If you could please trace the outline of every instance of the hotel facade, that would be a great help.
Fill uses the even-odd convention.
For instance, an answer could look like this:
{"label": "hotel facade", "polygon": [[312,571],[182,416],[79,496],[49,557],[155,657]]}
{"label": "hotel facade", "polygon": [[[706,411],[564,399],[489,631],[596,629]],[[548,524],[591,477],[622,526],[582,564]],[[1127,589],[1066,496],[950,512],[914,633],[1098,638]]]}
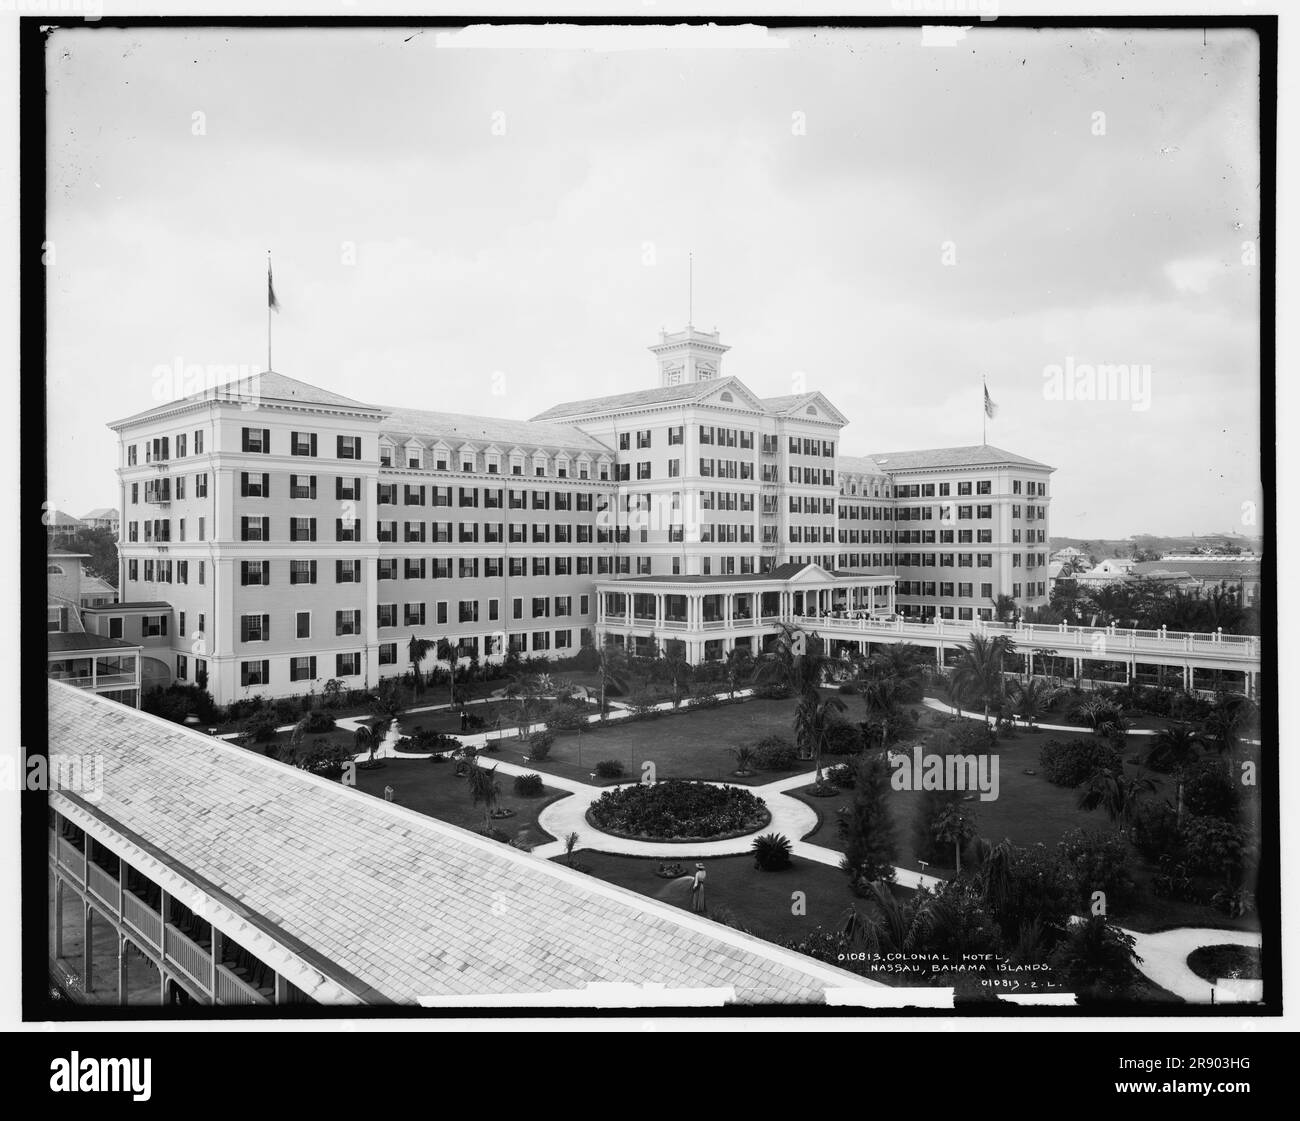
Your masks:
{"label": "hotel facade", "polygon": [[145,646],[145,684],[204,683],[219,704],[252,695],[283,696],[319,691],[330,678],[356,689],[407,671],[410,637],[449,640],[460,658],[501,659],[511,648],[527,656],[566,657],[608,637],[637,649],[677,642],[690,662],[722,657],[737,644],[758,652],[779,621],[819,614],[964,620],[993,617],[1000,595],[1022,610],[1046,604],[1050,467],[987,445],[856,457],[840,454],[840,433],[849,420],[819,391],[765,399],[720,369],[726,349],[716,334],[687,328],[652,345],[660,383],[649,389],[562,404],[524,421],[369,405],[271,371],[162,405],[109,425],[119,437],[121,603],[103,611],[103,627]]}

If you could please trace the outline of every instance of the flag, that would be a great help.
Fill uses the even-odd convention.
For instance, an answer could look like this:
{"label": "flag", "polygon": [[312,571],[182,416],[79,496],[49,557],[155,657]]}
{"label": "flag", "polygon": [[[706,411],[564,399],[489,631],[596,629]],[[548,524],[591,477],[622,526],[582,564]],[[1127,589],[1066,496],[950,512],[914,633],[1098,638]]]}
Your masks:
{"label": "flag", "polygon": [[272,275],[272,270],[270,261],[268,258],[268,308],[272,310],[279,311],[280,307],[274,291]]}
{"label": "flag", "polygon": [[992,400],[987,389],[986,383],[984,386],[984,410],[987,417],[991,419],[996,416],[997,406]]}

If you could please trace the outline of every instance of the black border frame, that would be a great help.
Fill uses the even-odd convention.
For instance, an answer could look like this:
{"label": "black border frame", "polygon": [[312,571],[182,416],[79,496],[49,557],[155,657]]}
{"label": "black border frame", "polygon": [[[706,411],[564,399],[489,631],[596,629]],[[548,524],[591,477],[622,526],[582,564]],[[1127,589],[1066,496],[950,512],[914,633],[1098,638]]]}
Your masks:
{"label": "black border frame", "polygon": [[[166,16],[106,17],[93,21],[52,13],[19,18],[21,362],[19,384],[21,438],[20,521],[20,583],[27,624],[20,632],[21,742],[27,751],[44,751],[48,741],[44,632],[31,627],[28,600],[43,594],[46,533],[43,518],[46,489],[46,279],[44,266],[46,165],[45,54],[49,33],[60,29],[211,28],[272,29],[457,28],[472,24],[572,25],[751,24],[774,28],[829,27],[849,29],[950,24],[970,26],[972,15],[926,14],[923,18],[818,16],[494,16],[486,14],[429,17],[339,16]],[[262,1020],[381,1019],[517,1019],[606,1017],[656,1019],[711,1017],[900,1017],[951,1020],[1043,1018],[1065,1020],[1149,1017],[1251,1019],[1279,1016],[1282,1012],[1279,748],[1278,629],[1275,615],[1262,619],[1263,743],[1271,744],[1272,788],[1262,794],[1258,909],[1263,935],[1264,1002],[1244,1013],[1241,1006],[1185,1006],[1132,1002],[1086,1008],[1029,1008],[985,1002],[943,1010],[830,1008],[825,1006],[731,1006],[719,1009],[603,1009],[463,1008],[431,1009],[385,1006],[275,1009],[252,1017],[247,1009],[202,1006],[202,1015],[175,1009],[68,1005],[49,998],[46,793],[21,792],[22,1015],[25,1022]],[[1253,31],[1259,39],[1260,87],[1260,479],[1265,503],[1262,578],[1265,607],[1277,605],[1276,549],[1276,216],[1278,16],[1099,16],[1000,17],[979,23],[979,28],[1131,28],[1136,30],[1232,28]],[[1168,1052],[1188,1051],[1187,1046],[1167,1045]]]}

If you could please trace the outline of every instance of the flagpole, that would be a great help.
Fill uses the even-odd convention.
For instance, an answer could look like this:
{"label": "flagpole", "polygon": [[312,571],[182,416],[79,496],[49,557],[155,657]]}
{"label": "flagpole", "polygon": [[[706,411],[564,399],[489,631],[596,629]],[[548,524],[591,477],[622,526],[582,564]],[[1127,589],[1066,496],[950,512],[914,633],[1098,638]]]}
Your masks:
{"label": "flagpole", "polygon": [[986,376],[982,375],[983,393],[983,398],[981,402],[982,422],[982,445],[987,445],[987,404],[988,396],[987,391]]}
{"label": "flagpole", "polygon": [[268,347],[267,372],[270,372],[272,368],[272,324],[271,320],[272,308],[270,300],[271,284],[271,252],[268,248],[268,305],[267,309],[268,327]]}

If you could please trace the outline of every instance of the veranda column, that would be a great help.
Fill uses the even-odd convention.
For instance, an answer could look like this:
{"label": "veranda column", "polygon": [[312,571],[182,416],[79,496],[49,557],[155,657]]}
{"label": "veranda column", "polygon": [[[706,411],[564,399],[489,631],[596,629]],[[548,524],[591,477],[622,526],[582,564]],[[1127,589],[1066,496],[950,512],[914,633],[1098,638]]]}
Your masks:
{"label": "veranda column", "polygon": [[665,601],[665,597],[664,593],[655,593],[655,624],[656,630],[660,629],[664,626],[665,620],[665,612],[664,607]]}
{"label": "veranda column", "polygon": [[64,905],[65,883],[61,876],[56,875],[55,888],[55,926],[54,955],[57,960],[63,958],[64,933],[63,929],[64,917]]}
{"label": "veranda column", "polygon": [[93,908],[87,903],[83,903],[83,978],[85,994],[89,997],[93,988]]}
{"label": "veranda column", "polygon": [[128,983],[128,969],[127,940],[125,936],[119,934],[117,939],[118,943],[118,959],[117,980],[118,1004],[122,1006],[127,1005]]}

